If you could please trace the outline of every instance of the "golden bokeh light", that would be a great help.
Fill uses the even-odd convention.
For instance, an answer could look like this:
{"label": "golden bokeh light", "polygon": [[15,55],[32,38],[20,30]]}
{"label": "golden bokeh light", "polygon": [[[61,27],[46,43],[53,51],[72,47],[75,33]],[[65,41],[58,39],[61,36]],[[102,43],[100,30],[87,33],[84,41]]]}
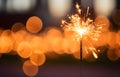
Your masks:
{"label": "golden bokeh light", "polygon": [[6,31],[3,31],[0,37],[0,53],[8,53],[12,50],[13,46],[13,37],[12,36],[13,32],[9,30],[4,30]]}
{"label": "golden bokeh light", "polygon": [[118,57],[120,58],[120,48],[117,48],[115,52]]}
{"label": "golden bokeh light", "polygon": [[8,37],[1,37],[0,40],[0,53],[9,53],[12,49],[13,43],[12,39],[11,39]]}
{"label": "golden bokeh light", "polygon": [[65,38],[73,38],[73,35],[76,33],[73,31],[64,31],[63,35],[64,35]]}
{"label": "golden bokeh light", "polygon": [[44,42],[42,37],[38,36],[40,37],[36,36],[35,36],[31,39],[30,43],[34,51],[35,50],[43,50],[44,52],[44,45],[43,47]]}
{"label": "golden bokeh light", "polygon": [[[110,48],[116,48],[117,47],[116,34],[115,32],[109,32],[107,38],[108,36],[107,44],[108,44]],[[113,38],[114,36],[114,40]]]}
{"label": "golden bokeh light", "polygon": [[36,66],[40,66],[44,64],[46,60],[46,57],[44,53],[40,53],[39,50],[37,54],[36,52],[31,55],[30,58],[31,63]]}
{"label": "golden bokeh light", "polygon": [[80,43],[76,41],[80,40],[77,38],[74,39],[74,35],[77,34],[73,31],[64,31],[64,35],[63,33],[64,36],[62,45],[64,52],[65,53],[70,54],[74,54],[76,52],[80,51],[80,45],[79,47]]}
{"label": "golden bokeh light", "polygon": [[[14,33],[13,38],[14,36],[14,40],[13,49],[15,51],[17,51],[17,48],[19,44],[23,41],[25,41],[25,37],[29,34],[26,33],[26,31],[22,30],[19,31]],[[18,39],[18,37],[19,37],[19,38]]]}
{"label": "golden bokeh light", "polygon": [[108,36],[108,32],[104,33],[101,33],[100,37],[98,37],[97,41],[94,42],[97,44],[95,44],[97,47],[107,45],[107,42],[109,38]]}
{"label": "golden bokeh light", "polygon": [[62,47],[61,45],[63,52],[64,50],[64,53],[68,54],[72,54],[78,51],[79,51],[80,47],[79,48],[79,43],[70,38],[63,38],[62,42],[63,40],[62,45]]}
{"label": "golden bokeh light", "polygon": [[71,54],[72,54],[73,51],[71,51],[72,46],[73,48],[72,41],[69,39],[64,38],[63,41],[62,46],[63,50],[64,51],[60,53],[64,54],[62,53]]}
{"label": "golden bokeh light", "polygon": [[13,37],[13,31],[12,31],[8,29],[3,31],[2,30],[1,36],[4,36]]}
{"label": "golden bokeh light", "polygon": [[33,51],[31,45],[27,42],[22,42],[18,45],[17,52],[19,55],[20,56],[23,58],[29,58],[32,54]]}
{"label": "golden bokeh light", "polygon": [[18,23],[20,22],[13,24],[12,28],[10,29],[14,32],[16,32],[23,29],[25,26],[23,23]]}
{"label": "golden bokeh light", "polygon": [[109,26],[110,26],[110,22],[109,22],[108,18],[102,15],[100,15],[96,17],[95,20],[95,24],[100,25],[102,27],[101,31],[104,32],[108,32]]}
{"label": "golden bokeh light", "polygon": [[51,50],[49,51],[53,51],[59,54],[59,52],[60,52],[62,48],[60,47],[62,44],[62,37],[63,39],[61,31],[57,29],[53,28],[53,29],[48,30],[47,35],[45,37],[45,41],[46,39],[50,48],[51,46]]}
{"label": "golden bokeh light", "polygon": [[23,72],[28,76],[32,77],[36,76],[39,70],[37,66],[33,65],[30,61],[31,60],[28,60],[24,62],[23,67]]}
{"label": "golden bokeh light", "polygon": [[38,33],[42,28],[43,24],[42,20],[38,17],[37,16],[33,16],[29,18],[26,23],[26,28],[29,32],[34,33]]}
{"label": "golden bokeh light", "polygon": [[107,52],[107,56],[111,61],[115,61],[119,59],[119,58],[116,54],[114,49],[109,49]]}

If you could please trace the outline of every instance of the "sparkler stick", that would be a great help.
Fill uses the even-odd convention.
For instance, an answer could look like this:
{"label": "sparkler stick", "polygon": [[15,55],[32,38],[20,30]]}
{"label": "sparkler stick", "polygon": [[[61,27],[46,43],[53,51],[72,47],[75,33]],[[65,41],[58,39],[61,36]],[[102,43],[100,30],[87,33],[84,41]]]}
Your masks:
{"label": "sparkler stick", "polygon": [[80,40],[80,59],[82,62],[82,40]]}

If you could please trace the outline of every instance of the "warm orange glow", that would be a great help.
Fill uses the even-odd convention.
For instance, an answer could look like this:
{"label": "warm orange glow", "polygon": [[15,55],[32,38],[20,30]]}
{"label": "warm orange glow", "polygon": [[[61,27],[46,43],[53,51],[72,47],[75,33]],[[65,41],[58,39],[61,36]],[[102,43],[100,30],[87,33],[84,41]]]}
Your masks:
{"label": "warm orange glow", "polygon": [[[111,47],[109,48],[116,48],[117,47],[116,34],[115,32],[109,32],[108,37],[108,38],[107,42],[108,40],[107,44]],[[113,38],[114,36],[114,40]]]}
{"label": "warm orange glow", "polygon": [[0,40],[0,53],[9,53],[12,49],[13,44],[12,39],[11,39],[8,37],[1,37]]}
{"label": "warm orange glow", "polygon": [[97,47],[107,45],[107,42],[109,38],[108,34],[109,36],[109,32],[105,32],[107,33],[101,33],[100,38],[99,36],[96,42],[95,43],[97,44],[95,44]]}
{"label": "warm orange glow", "polygon": [[73,35],[76,33],[73,31],[64,31],[64,34],[63,34],[65,38],[68,38],[73,39]]}
{"label": "warm orange glow", "polygon": [[75,41],[80,39],[72,39],[74,38],[74,34],[77,34],[75,32],[71,31],[64,31],[64,37],[62,41],[62,46],[61,46],[64,52],[64,53],[69,54],[74,54],[74,53],[79,51],[80,49],[80,47],[79,44],[80,46],[79,42]]}
{"label": "warm orange glow", "polygon": [[30,56],[30,60],[32,64],[36,66],[40,66],[44,64],[46,59],[46,58],[45,54],[41,53],[38,51],[38,53],[34,53]]}
{"label": "warm orange glow", "polygon": [[[17,48],[19,44],[23,41],[25,41],[25,37],[29,34],[26,33],[26,31],[22,30],[19,31],[14,33],[13,38],[14,36],[14,40],[13,49],[15,51],[17,51]],[[18,39],[18,37],[19,37],[19,38]]]}
{"label": "warm orange glow", "polygon": [[29,18],[26,23],[26,28],[29,32],[34,33],[38,33],[42,28],[43,24],[41,19],[40,18],[36,16],[33,16]]}
{"label": "warm orange glow", "polygon": [[61,46],[63,51],[65,51],[62,53],[71,54],[72,54],[80,50],[78,49],[80,48],[79,45],[79,43],[74,41],[73,39],[66,37],[67,38],[63,38],[62,42],[62,46]]}
{"label": "warm orange glow", "polygon": [[116,52],[116,54],[120,59],[120,48],[117,48],[115,54]]}
{"label": "warm orange glow", "polygon": [[36,50],[40,50],[45,52],[44,44],[43,37],[39,36],[38,38],[38,36],[34,36],[32,39],[31,37],[30,44],[34,51]]}
{"label": "warm orange glow", "polygon": [[34,65],[28,60],[24,62],[23,67],[23,71],[26,75],[31,77],[35,76],[38,72],[38,67]]}
{"label": "warm orange glow", "polygon": [[75,52],[74,54],[73,52],[73,55],[76,59],[80,59],[80,55],[79,52]]}
{"label": "warm orange glow", "polygon": [[22,42],[18,45],[17,52],[22,58],[29,58],[32,54],[32,50],[33,52],[32,48],[28,42]]}
{"label": "warm orange glow", "polygon": [[60,54],[60,52],[62,49],[61,45],[62,47],[62,36],[63,38],[61,31],[57,29],[53,29],[55,28],[48,30],[46,37],[45,35],[45,40],[46,40],[49,46],[50,47],[52,48],[48,51],[53,51],[57,53],[58,54]]}

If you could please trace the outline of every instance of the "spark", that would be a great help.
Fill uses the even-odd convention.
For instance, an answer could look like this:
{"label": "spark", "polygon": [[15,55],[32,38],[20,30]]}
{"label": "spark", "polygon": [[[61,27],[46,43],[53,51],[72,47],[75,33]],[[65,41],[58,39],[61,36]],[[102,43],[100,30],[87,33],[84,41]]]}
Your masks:
{"label": "spark", "polygon": [[82,49],[83,53],[85,53],[89,54],[89,52],[93,52],[92,53],[95,58],[99,58],[98,57],[97,53],[100,52],[100,51],[95,48],[92,43],[95,41],[97,41],[98,37],[100,37],[102,27],[99,25],[95,23],[94,22],[93,20],[88,17],[90,15],[89,10],[90,9],[88,6],[87,11],[87,12],[84,17],[83,19],[82,14],[82,10],[81,10],[79,5],[77,3],[76,5],[77,13],[70,16],[68,18],[69,21],[67,22],[66,20],[62,20],[62,24],[61,26],[63,27],[64,31],[71,31],[75,34],[73,35],[72,35],[74,40],[78,42],[82,41],[83,45],[82,44]]}

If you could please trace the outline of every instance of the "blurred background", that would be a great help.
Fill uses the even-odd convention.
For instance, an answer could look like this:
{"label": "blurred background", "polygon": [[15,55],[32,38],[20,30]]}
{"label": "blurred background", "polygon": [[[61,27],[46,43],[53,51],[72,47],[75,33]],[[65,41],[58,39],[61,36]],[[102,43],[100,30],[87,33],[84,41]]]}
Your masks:
{"label": "blurred background", "polygon": [[[76,12],[75,5],[76,3],[80,4],[81,9],[85,12],[89,5],[91,15],[89,16],[94,20],[99,15],[103,15],[107,17],[110,23],[109,30],[109,31],[117,33],[118,31],[120,35],[120,0],[0,0],[0,29],[4,30],[7,29],[11,29],[14,23],[20,22],[24,24],[26,24],[27,21],[29,17],[34,16],[40,17],[43,23],[43,27],[42,31],[44,31],[47,27],[51,27],[54,26],[60,28],[61,23],[62,19],[66,19],[68,15],[73,14]],[[46,62],[44,65],[39,67],[39,71],[35,77],[115,77],[120,77],[120,66],[119,68],[120,62],[119,56],[120,58],[120,42],[116,50],[116,48],[110,48],[109,45],[104,45],[100,47],[99,48],[104,52],[99,55],[99,58],[93,61],[84,61],[83,59],[82,63],[79,59],[74,59],[73,56],[69,55],[60,55],[54,58],[48,58],[47,56]],[[20,56],[16,55],[6,54],[2,54],[0,60],[0,76],[3,77],[10,77],[8,76],[15,77],[26,77],[22,68],[23,64],[26,59],[22,59]],[[110,54],[107,52],[109,49],[113,52],[117,50],[117,51],[119,54],[119,55],[112,53],[112,55],[108,55]],[[114,39],[115,38],[112,38],[112,42]],[[81,72],[82,72],[82,76],[81,76]]]}

